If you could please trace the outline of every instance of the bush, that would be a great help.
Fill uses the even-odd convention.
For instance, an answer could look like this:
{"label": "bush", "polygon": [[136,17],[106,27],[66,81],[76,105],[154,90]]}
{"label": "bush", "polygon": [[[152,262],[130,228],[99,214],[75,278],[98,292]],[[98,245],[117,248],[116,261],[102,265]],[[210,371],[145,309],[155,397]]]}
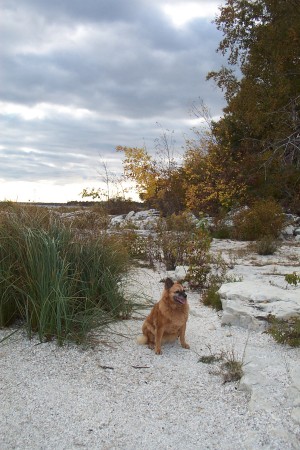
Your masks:
{"label": "bush", "polygon": [[210,269],[209,263],[210,259],[209,250],[211,241],[211,237],[205,227],[198,227],[198,222],[194,220],[193,216],[188,213],[177,214],[179,215],[174,214],[165,218],[160,218],[157,222],[156,228],[148,236],[140,236],[133,230],[123,230],[121,235],[123,244],[128,250],[133,258],[144,261],[152,267],[155,267],[155,263],[163,263],[167,270],[173,270],[179,265],[188,266],[188,270],[185,280],[189,282],[190,286],[194,288],[204,286]]}
{"label": "bush", "polygon": [[240,211],[234,218],[234,237],[241,240],[257,240],[266,237],[266,236],[276,238],[279,236],[284,224],[284,218],[282,208],[274,200],[270,199],[271,200],[259,200],[253,204],[251,208]]}
{"label": "bush", "polygon": [[292,347],[300,347],[300,317],[292,317],[286,320],[278,319],[273,316],[270,316],[269,319],[270,326],[266,332],[271,335],[275,340],[277,342],[282,344],[286,344]]}
{"label": "bush", "polygon": [[218,214],[215,217],[213,223],[212,234],[213,238],[218,239],[231,239],[232,237],[232,224],[230,218],[228,214],[228,211],[224,210],[220,210]]}
{"label": "bush", "polygon": [[218,239],[222,239],[226,240],[227,239],[231,239],[232,235],[232,232],[231,227],[224,225],[217,225],[213,230],[212,234],[213,238]]}
{"label": "bush", "polygon": [[205,306],[209,306],[219,311],[223,309],[221,299],[218,291],[221,285],[213,283],[205,290],[202,297],[202,301]]}
{"label": "bush", "polygon": [[278,248],[278,241],[271,236],[264,236],[254,244],[254,249],[259,255],[273,255],[276,251]]}
{"label": "bush", "polygon": [[[198,228],[192,216],[186,212],[178,215],[173,214],[165,218],[161,218],[158,222],[156,231],[157,235],[157,243],[156,247],[160,248],[162,253],[162,261],[165,265],[167,270],[174,270],[177,265],[187,265],[191,274],[197,268],[203,269],[207,262],[207,257],[211,242],[211,238],[208,232],[203,228]],[[191,276],[189,281],[192,281],[193,276]]]}
{"label": "bush", "polygon": [[205,289],[202,296],[202,301],[205,306],[210,306],[218,311],[223,309],[221,298],[218,292],[223,283],[240,282],[242,278],[240,277],[237,278],[231,275],[227,274],[228,267],[228,263],[223,259],[220,253],[214,256],[212,254],[210,257],[210,270],[207,276]]}
{"label": "bush", "polygon": [[25,208],[14,213],[1,215],[0,235],[0,326],[9,326],[18,319],[25,323],[29,338],[33,333],[38,332],[40,341],[56,338],[61,345],[67,338],[79,342],[86,338],[88,331],[95,327],[103,326],[114,320],[128,315],[132,307],[123,296],[120,283],[128,268],[128,258],[121,246],[105,235],[95,240],[78,241],[72,232],[48,214],[45,221],[45,210],[40,208],[38,213],[35,209],[33,216],[30,209]]}
{"label": "bush", "polygon": [[104,208],[99,207],[95,207],[92,209],[83,209],[79,211],[78,210],[69,218],[70,226],[74,229],[78,230],[80,234],[84,232],[86,233],[99,234],[102,230],[107,229],[110,221],[109,217]]}
{"label": "bush", "polygon": [[138,234],[133,230],[127,229],[123,229],[120,234],[115,234],[116,238],[121,240],[124,247],[132,259],[139,262],[143,261],[148,267],[154,268],[157,261],[161,261],[161,252],[158,246],[157,240],[151,233],[147,236]]}

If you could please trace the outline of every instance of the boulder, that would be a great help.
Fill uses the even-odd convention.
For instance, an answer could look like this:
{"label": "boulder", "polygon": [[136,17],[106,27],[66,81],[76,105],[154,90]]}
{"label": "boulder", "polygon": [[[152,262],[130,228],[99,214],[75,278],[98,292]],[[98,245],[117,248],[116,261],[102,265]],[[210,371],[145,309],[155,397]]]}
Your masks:
{"label": "boulder", "polygon": [[132,219],[132,218],[135,214],[135,212],[133,211],[131,211],[126,215],[125,220],[127,221],[131,219]]}
{"label": "boulder", "polygon": [[117,227],[121,225],[124,221],[125,217],[125,215],[120,215],[112,217],[110,223],[110,227]]}
{"label": "boulder", "polygon": [[290,237],[294,236],[294,232],[295,228],[293,225],[289,225],[285,227],[282,231],[282,233],[281,231],[283,237]]}
{"label": "boulder", "polygon": [[149,209],[151,210],[141,211],[137,212],[131,211],[126,215],[119,215],[111,218],[110,224],[110,228],[117,228],[121,226],[125,229],[128,224],[128,227],[133,224],[136,230],[152,230],[155,226],[157,222],[157,218],[159,217],[159,212],[154,209]]}
{"label": "boulder", "polygon": [[187,274],[189,267],[187,266],[176,266],[174,273],[173,271],[172,273],[175,279],[179,281],[184,280]]}
{"label": "boulder", "polygon": [[294,229],[294,234],[295,236],[299,236],[300,234],[300,227]]}

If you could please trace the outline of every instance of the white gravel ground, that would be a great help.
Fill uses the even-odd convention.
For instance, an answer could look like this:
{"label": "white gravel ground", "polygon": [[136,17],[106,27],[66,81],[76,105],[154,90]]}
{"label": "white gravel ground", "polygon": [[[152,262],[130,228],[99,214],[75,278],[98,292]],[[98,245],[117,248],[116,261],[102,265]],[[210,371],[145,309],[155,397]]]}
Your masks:
{"label": "white gravel ground", "polygon": [[[71,346],[60,348],[53,343],[40,344],[36,341],[28,341],[21,331],[0,344],[0,450],[20,449],[24,450],[101,449],[155,450],[178,449],[242,450],[269,449],[287,450],[300,448],[300,426],[291,418],[291,406],[287,394],[290,381],[287,367],[300,358],[299,349],[286,348],[275,343],[270,336],[231,327],[221,327],[218,313],[201,305],[198,294],[189,292],[190,316],[187,328],[187,338],[192,350],[182,349],[178,343],[165,345],[161,356],[157,356],[145,346],[138,346],[135,340],[140,331],[142,323],[141,318],[120,323],[113,327],[114,332],[101,337],[95,347],[86,350]],[[272,356],[276,359],[276,365],[267,365],[262,375],[267,382],[261,395],[267,399],[255,408],[255,399],[236,382],[223,384],[221,375],[211,374],[217,370],[218,365],[209,365],[198,362],[200,355],[233,350],[238,358],[242,358],[245,348],[263,359]],[[159,282],[163,274],[141,269],[135,281],[148,296],[158,301],[163,287]],[[0,330],[0,339],[9,332]]]}

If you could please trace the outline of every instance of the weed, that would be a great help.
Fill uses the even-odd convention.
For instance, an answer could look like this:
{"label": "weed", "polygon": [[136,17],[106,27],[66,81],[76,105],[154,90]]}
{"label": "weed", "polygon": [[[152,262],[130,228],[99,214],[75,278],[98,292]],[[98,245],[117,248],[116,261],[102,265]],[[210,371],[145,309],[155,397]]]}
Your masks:
{"label": "weed", "polygon": [[239,360],[234,351],[235,350],[232,350],[228,352],[223,356],[223,362],[221,365],[221,371],[223,378],[223,382],[225,383],[227,382],[238,381],[242,378],[243,374],[243,367],[244,363],[243,360]]}
{"label": "weed", "polygon": [[199,358],[198,362],[201,362],[205,364],[211,364],[220,361],[221,357],[216,355],[204,355]]}
{"label": "weed", "polygon": [[244,356],[241,358],[238,357],[234,349],[225,351],[215,354],[212,353],[209,346],[210,354],[208,355],[204,355],[199,358],[198,362],[203,362],[201,363],[207,364],[220,363],[218,369],[211,373],[218,375],[221,375],[223,379],[223,383],[235,381],[239,381],[243,376]]}
{"label": "weed", "polygon": [[286,274],[285,276],[285,280],[288,284],[296,286],[300,283],[300,274],[294,272],[291,274]]}

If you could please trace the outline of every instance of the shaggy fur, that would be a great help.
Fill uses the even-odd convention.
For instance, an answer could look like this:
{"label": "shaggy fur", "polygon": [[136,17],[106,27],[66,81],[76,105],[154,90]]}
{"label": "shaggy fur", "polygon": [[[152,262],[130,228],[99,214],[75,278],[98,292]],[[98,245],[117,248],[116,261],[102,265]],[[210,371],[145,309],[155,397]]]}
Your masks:
{"label": "shaggy fur", "polygon": [[148,344],[149,348],[154,349],[156,354],[161,354],[161,344],[165,342],[170,342],[174,341],[179,337],[182,348],[190,349],[189,345],[186,343],[185,338],[186,323],[188,318],[189,307],[187,301],[187,297],[183,287],[180,283],[176,282],[175,283],[169,278],[167,278],[162,296],[159,302],[155,304],[150,313],[145,320],[142,329],[143,335],[138,337],[138,344]]}

